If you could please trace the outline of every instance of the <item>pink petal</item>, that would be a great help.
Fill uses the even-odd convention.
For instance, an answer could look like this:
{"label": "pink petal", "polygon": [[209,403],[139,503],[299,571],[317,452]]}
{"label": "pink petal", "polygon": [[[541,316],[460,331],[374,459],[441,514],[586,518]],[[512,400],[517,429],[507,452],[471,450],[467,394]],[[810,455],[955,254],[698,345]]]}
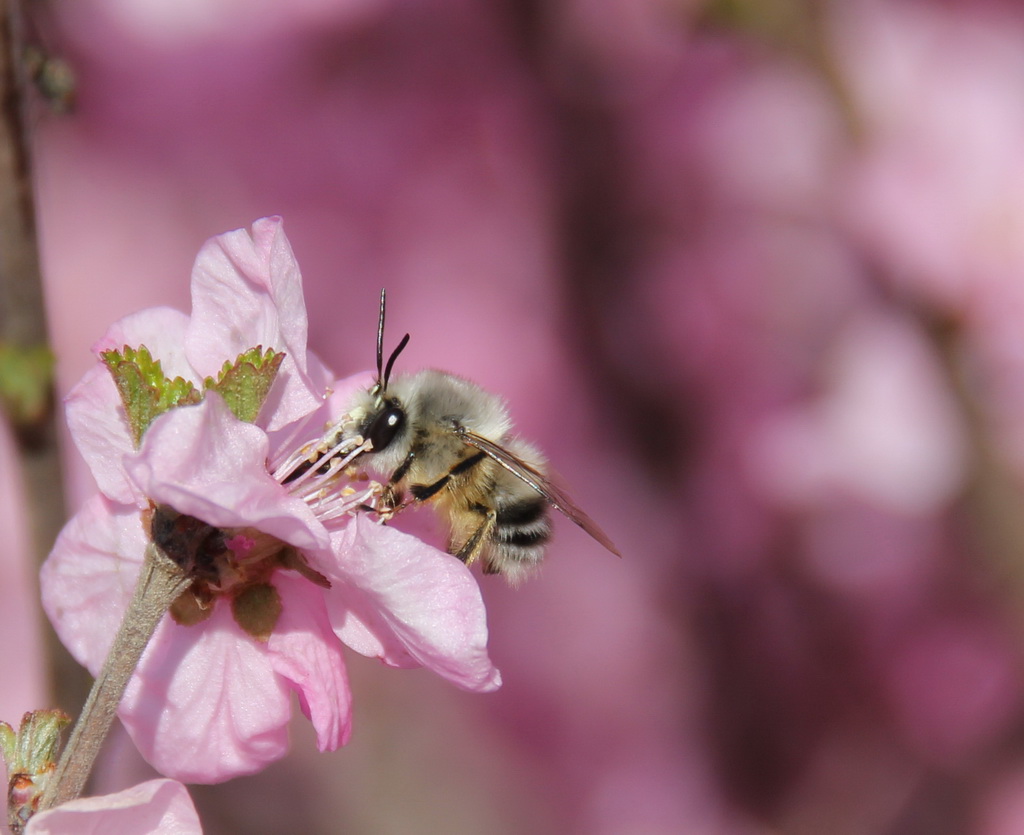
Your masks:
{"label": "pink petal", "polygon": [[70,391],[65,400],[66,417],[72,438],[104,495],[118,502],[143,506],[147,500],[125,473],[123,458],[135,451],[117,388],[108,370],[103,365],[97,365],[88,371],[77,385]]}
{"label": "pink petal", "polygon": [[189,317],[181,311],[167,307],[155,307],[140,311],[125,317],[112,325],[92,349],[97,356],[104,350],[122,350],[126,345],[132,348],[146,347],[154,358],[160,361],[163,373],[171,380],[179,376],[198,385],[203,381],[187,360],[185,354],[185,336]]}
{"label": "pink petal", "polygon": [[217,602],[209,619],[195,626],[183,627],[165,618],[150,643],[123,699],[119,716],[144,758],[163,774],[186,782],[213,783],[256,772],[287,753],[290,698],[285,682],[274,672],[265,648],[243,633],[234,621],[228,603]]}
{"label": "pink petal", "polygon": [[194,516],[216,527],[239,527],[252,526],[301,548],[323,548],[328,534],[304,501],[291,496],[267,472],[268,439],[262,429],[236,419],[219,395],[210,391],[199,405],[173,409],[155,420],[145,435],[138,455],[126,463],[127,470],[143,494],[158,503],[166,503],[182,513]]}
{"label": "pink petal", "polygon": [[332,630],[323,601],[324,593],[304,579],[279,572],[272,581],[280,595],[283,605],[281,615],[267,644],[271,666],[281,676],[288,680],[297,692],[303,712],[311,720],[317,733],[319,751],[334,750],[348,741],[351,728],[351,697],[340,642]]}
{"label": "pink petal", "polygon": [[75,658],[95,676],[102,665],[131,595],[141,566],[146,540],[138,509],[132,506],[116,505],[98,495],[87,502],[62,530],[51,553],[41,569],[40,582],[43,606],[61,640]]}
{"label": "pink petal", "polygon": [[[120,395],[109,371],[102,363],[97,363],[70,392],[65,400],[68,425],[75,443],[90,469],[101,491],[109,498],[122,503],[144,505],[147,501],[125,475],[123,464],[124,456],[134,452],[134,443],[130,434]],[[169,308],[153,308],[126,317],[113,324],[93,348],[95,353],[111,349],[120,350],[126,345],[136,348],[144,344],[159,361],[167,377],[180,376],[195,383],[201,382],[184,358],[183,341],[188,318],[182,312]]]}
{"label": "pink petal", "polygon": [[192,279],[193,312],[186,338],[186,350],[191,363],[205,375],[214,376],[223,363],[258,345],[287,353],[261,420],[270,429],[278,428],[307,414],[321,404],[325,383],[319,361],[312,370],[322,379],[311,379],[307,371],[307,320],[299,268],[283,231],[280,218],[265,218],[253,224],[252,234],[242,229],[218,236],[205,243],[195,262]]}
{"label": "pink petal", "polygon": [[[343,415],[354,393],[361,388],[365,389],[372,386],[375,375],[369,372],[361,372],[342,379],[332,379],[324,389],[330,393],[317,409],[307,415],[301,420],[277,430],[266,430],[270,440],[271,460],[275,461],[280,457],[289,455],[303,442],[319,439],[327,426],[334,423]],[[309,354],[310,361],[317,362],[315,355]]]}
{"label": "pink petal", "polygon": [[26,830],[26,835],[122,835],[189,835],[202,833],[199,818],[185,786],[172,780],[155,779],[114,794],[77,799],[52,810],[39,813],[32,818]]}
{"label": "pink petal", "polygon": [[373,386],[376,376],[374,372],[362,371],[333,381],[331,385],[331,393],[328,399],[328,405],[333,415],[341,415],[351,401],[356,392],[369,389]]}
{"label": "pink petal", "polygon": [[391,666],[426,666],[464,689],[489,692],[501,686],[500,674],[488,657],[486,615],[478,586],[469,570],[459,560],[393,528],[378,525],[360,516],[331,538],[336,560],[328,569],[335,586],[327,598],[332,623],[341,640],[358,652],[379,657]]}

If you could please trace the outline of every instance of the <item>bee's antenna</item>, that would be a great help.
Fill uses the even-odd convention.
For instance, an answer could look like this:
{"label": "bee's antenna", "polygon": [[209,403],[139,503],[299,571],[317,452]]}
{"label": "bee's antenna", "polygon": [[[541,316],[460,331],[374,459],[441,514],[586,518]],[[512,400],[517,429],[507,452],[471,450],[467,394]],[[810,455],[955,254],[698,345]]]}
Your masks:
{"label": "bee's antenna", "polygon": [[410,339],[410,335],[407,333],[393,352],[390,357],[385,368],[383,380],[384,388],[386,388],[388,383],[395,360],[406,346]]}
{"label": "bee's antenna", "polygon": [[382,288],[380,300],[380,308],[377,339],[377,350],[376,354],[377,366],[377,386],[381,393],[387,388],[393,366],[397,358],[410,340],[410,335],[407,333],[390,356],[385,367],[383,363],[383,340],[385,317],[386,290]]}
{"label": "bee's antenna", "polygon": [[380,296],[380,302],[378,328],[376,350],[377,380],[378,386],[383,388],[384,384],[383,367],[383,339],[385,319],[386,289],[382,288]]}

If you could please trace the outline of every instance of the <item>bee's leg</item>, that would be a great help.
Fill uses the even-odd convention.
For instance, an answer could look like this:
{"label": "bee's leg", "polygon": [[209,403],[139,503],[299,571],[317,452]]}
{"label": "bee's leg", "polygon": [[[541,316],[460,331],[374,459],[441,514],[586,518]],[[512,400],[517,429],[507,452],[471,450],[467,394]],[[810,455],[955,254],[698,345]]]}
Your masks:
{"label": "bee's leg", "polygon": [[381,520],[385,522],[405,507],[402,493],[390,484],[379,489],[380,493],[372,505],[362,505],[363,509],[375,512]]}
{"label": "bee's leg", "polygon": [[391,475],[389,481],[389,486],[394,485],[404,479],[408,471],[411,467],[415,460],[416,456],[415,450],[410,450],[407,456]]}
{"label": "bee's leg", "polygon": [[448,485],[452,478],[461,475],[479,464],[485,457],[485,453],[479,452],[466,458],[461,461],[447,473],[431,484],[413,484],[408,488],[416,501],[425,501],[431,498]]}
{"label": "bee's leg", "polygon": [[472,564],[479,556],[484,546],[490,538],[495,526],[497,514],[493,508],[482,513],[483,521],[455,554],[461,560],[468,565]]}

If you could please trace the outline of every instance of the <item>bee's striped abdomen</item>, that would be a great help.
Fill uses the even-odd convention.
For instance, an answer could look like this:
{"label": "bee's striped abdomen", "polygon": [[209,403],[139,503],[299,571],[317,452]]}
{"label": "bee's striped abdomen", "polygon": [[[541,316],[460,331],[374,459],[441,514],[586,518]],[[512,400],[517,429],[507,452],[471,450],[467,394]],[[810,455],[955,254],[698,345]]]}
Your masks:
{"label": "bee's striped abdomen", "polygon": [[497,560],[485,555],[484,566],[485,573],[516,573],[512,567],[517,565],[523,568],[535,565],[541,561],[545,546],[550,538],[551,530],[548,501],[531,490],[527,494],[508,497],[498,505],[494,528],[491,534],[490,550],[496,552]]}

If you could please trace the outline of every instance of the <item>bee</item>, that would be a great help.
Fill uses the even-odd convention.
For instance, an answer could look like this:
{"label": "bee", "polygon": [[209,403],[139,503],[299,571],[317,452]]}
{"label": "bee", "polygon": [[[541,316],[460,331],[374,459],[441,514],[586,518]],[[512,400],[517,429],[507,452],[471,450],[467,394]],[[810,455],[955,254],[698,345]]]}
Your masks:
{"label": "bee", "polygon": [[348,434],[370,444],[363,456],[371,469],[387,478],[378,508],[387,515],[411,504],[430,503],[449,524],[448,550],[468,565],[480,560],[485,574],[501,574],[514,586],[530,575],[540,563],[551,534],[550,507],[560,511],[611,552],[620,555],[608,536],[545,475],[545,459],[535,447],[510,434],[511,424],[505,404],[499,397],[460,377],[437,370],[424,370],[391,378],[392,367],[410,339],[407,333],[383,364],[385,293],[382,289],[377,337],[376,380],[372,387],[357,394],[349,405]]}

